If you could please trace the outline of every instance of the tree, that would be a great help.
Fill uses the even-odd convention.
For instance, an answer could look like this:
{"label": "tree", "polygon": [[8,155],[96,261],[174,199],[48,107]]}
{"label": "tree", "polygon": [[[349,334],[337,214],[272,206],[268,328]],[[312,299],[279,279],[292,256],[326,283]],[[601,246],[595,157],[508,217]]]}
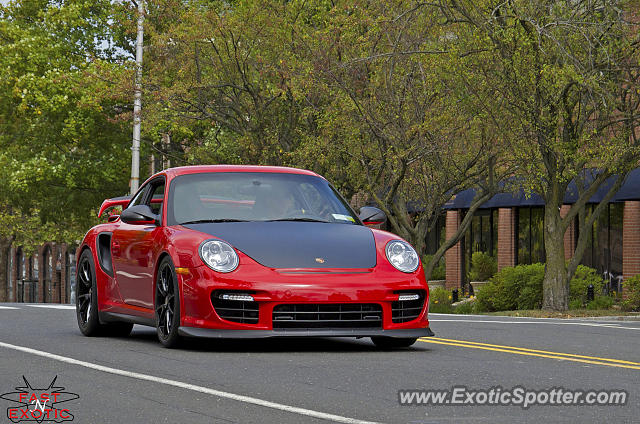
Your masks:
{"label": "tree", "polygon": [[446,36],[446,29],[439,25],[437,11],[423,4],[381,2],[363,7],[336,7],[331,10],[331,20],[306,43],[318,76],[316,92],[326,91],[329,99],[326,107],[316,113],[322,131],[315,141],[304,146],[301,151],[308,165],[318,167],[323,161],[329,173],[340,172],[354,190],[364,190],[387,215],[392,231],[411,242],[420,255],[425,253],[425,235],[436,226],[444,205],[455,193],[470,187],[477,188],[477,194],[469,211],[456,233],[440,247],[425,268],[428,276],[447,249],[460,240],[470,223],[474,211],[496,193],[507,168],[499,160],[500,135],[482,112],[477,112],[468,100],[467,88],[455,84],[449,73],[452,58],[444,54],[441,39]]}
{"label": "tree", "polygon": [[[623,182],[629,170],[637,166],[640,155],[638,132],[640,93],[638,66],[638,32],[636,24],[627,20],[629,2],[611,0],[566,2],[554,1],[535,2],[523,1],[443,1],[438,4],[444,21],[451,31],[452,49],[460,59],[460,78],[473,90],[479,108],[492,116],[503,115],[512,123],[503,130],[511,134],[506,140],[510,156],[517,166],[516,175],[528,190],[538,193],[545,200],[544,233],[546,264],[544,283],[544,309],[566,310],[568,306],[568,284],[581,260],[589,240],[590,228]],[[569,263],[565,263],[563,235],[577,216],[579,223],[577,246]],[[564,217],[559,210],[570,182],[576,181],[579,197]],[[607,188],[605,197],[592,210],[584,208],[588,201],[602,186]]]}
{"label": "tree", "polygon": [[0,195],[0,214],[4,218],[0,236],[31,245],[53,240],[72,241],[79,239],[86,228],[95,222],[95,212],[104,197],[126,192],[129,159],[122,153],[128,151],[128,125],[122,125],[121,115],[123,111],[121,100],[111,94],[109,76],[122,72],[117,66],[118,55],[110,46],[109,22],[112,6],[110,1],[69,0],[61,3],[40,0],[11,3],[0,7],[0,118],[0,180],[4,183]]}
{"label": "tree", "polygon": [[[281,165],[287,161],[286,156],[298,147],[309,128],[304,115],[304,96],[298,96],[292,84],[295,46],[291,41],[297,25],[296,11],[301,7],[294,2],[284,4],[278,1],[254,2],[183,2],[175,0],[163,0],[150,5],[145,76],[145,123],[148,137],[155,137],[158,132],[170,133],[174,151],[183,163],[247,163]],[[160,16],[160,9],[168,12]]]}

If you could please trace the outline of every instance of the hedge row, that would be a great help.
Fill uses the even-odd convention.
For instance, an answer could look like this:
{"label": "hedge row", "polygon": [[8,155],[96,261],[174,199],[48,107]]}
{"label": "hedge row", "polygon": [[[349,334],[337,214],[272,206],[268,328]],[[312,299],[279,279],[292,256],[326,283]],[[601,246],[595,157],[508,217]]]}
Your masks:
{"label": "hedge row", "polygon": [[[480,289],[477,294],[476,311],[493,311],[538,309],[542,307],[543,293],[544,263],[530,264],[504,268],[493,276],[490,282]],[[574,308],[580,308],[587,304],[587,289],[589,285],[593,285],[595,295],[601,295],[603,288],[604,282],[595,269],[579,265],[569,285],[569,298],[570,306]],[[598,305],[604,306],[609,300],[599,300]],[[613,301],[607,305],[610,307]]]}

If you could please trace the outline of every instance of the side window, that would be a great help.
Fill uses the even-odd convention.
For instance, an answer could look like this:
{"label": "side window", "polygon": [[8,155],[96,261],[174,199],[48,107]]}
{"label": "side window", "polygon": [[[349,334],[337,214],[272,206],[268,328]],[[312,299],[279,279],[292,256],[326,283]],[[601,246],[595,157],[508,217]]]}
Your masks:
{"label": "side window", "polygon": [[163,181],[152,187],[151,191],[151,196],[149,196],[149,200],[148,204],[153,212],[158,215],[161,216],[164,197],[165,185]]}
{"label": "side window", "polygon": [[148,190],[148,186],[140,190],[130,202],[127,208],[138,205],[143,204],[145,198],[145,194]]}

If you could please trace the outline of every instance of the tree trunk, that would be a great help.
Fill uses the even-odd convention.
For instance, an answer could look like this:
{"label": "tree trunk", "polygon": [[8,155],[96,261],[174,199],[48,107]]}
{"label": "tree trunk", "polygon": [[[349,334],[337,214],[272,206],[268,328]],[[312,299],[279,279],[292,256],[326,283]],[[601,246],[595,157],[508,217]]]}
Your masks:
{"label": "tree trunk", "polygon": [[545,274],[543,282],[543,309],[558,311],[566,311],[568,308],[568,299],[569,287],[567,275],[567,270],[564,257],[564,233],[562,225],[562,220],[557,202],[547,202],[545,207],[544,228],[544,242],[546,253],[546,259]]}

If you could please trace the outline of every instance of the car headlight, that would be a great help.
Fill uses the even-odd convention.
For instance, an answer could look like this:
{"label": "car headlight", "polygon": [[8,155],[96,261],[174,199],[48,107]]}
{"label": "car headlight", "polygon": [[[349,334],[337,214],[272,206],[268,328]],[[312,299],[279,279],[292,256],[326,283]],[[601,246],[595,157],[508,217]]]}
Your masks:
{"label": "car headlight", "polygon": [[419,259],[417,253],[409,243],[398,240],[393,240],[388,242],[385,249],[386,256],[389,262],[398,270],[406,273],[410,273],[416,271],[419,265]]}
{"label": "car headlight", "polygon": [[232,246],[225,242],[220,240],[207,240],[202,242],[199,249],[201,259],[212,269],[218,272],[227,273],[236,269],[239,263],[239,259],[237,254]]}

